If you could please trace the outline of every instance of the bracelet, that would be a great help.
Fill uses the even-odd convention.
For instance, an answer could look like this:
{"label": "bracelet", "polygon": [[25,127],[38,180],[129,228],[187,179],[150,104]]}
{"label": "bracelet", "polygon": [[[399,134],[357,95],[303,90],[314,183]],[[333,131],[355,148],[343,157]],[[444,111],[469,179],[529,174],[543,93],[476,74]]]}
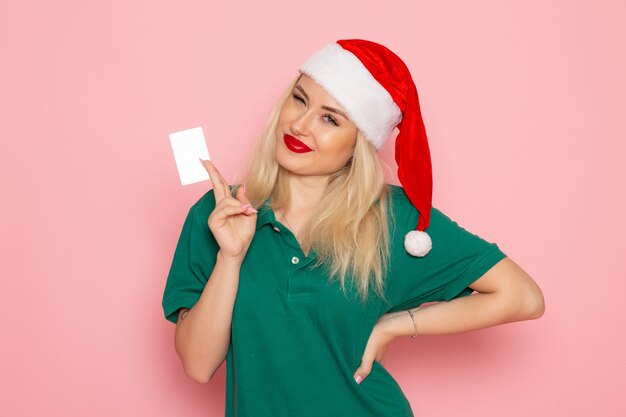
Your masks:
{"label": "bracelet", "polygon": [[407,311],[409,314],[412,320],[414,328],[414,335],[413,333],[412,338],[416,338],[417,332],[417,328],[413,314],[411,310],[409,308]]}

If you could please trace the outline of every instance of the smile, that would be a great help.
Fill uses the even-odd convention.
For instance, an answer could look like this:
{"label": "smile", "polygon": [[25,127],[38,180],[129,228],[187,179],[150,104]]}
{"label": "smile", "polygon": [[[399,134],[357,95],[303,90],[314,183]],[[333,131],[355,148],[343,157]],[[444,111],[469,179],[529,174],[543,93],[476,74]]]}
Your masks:
{"label": "smile", "polygon": [[294,137],[288,134],[284,134],[284,141],[287,148],[293,152],[298,153],[302,153],[311,152],[312,150],[305,144]]}

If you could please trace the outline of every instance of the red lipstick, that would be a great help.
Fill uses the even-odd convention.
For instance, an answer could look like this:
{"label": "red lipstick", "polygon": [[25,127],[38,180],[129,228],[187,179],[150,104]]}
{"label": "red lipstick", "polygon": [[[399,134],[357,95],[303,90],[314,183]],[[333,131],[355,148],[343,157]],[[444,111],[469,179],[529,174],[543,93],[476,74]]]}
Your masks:
{"label": "red lipstick", "polygon": [[312,151],[308,146],[294,137],[288,134],[284,134],[284,141],[286,145],[292,152],[299,153],[304,153]]}

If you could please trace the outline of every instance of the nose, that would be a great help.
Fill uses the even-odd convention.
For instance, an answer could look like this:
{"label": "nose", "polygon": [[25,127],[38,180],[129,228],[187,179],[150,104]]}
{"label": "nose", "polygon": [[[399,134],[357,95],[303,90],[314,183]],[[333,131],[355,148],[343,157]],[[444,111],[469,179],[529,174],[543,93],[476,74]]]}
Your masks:
{"label": "nose", "polygon": [[310,131],[310,125],[311,121],[310,119],[311,117],[310,112],[304,111],[294,118],[291,124],[291,129],[294,134],[303,135],[308,135]]}

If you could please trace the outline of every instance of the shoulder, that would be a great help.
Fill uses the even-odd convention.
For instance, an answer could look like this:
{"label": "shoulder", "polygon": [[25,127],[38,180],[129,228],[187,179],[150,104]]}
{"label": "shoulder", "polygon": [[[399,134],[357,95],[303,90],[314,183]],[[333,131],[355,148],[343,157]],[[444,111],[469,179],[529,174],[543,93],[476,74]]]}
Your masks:
{"label": "shoulder", "polygon": [[193,205],[192,208],[199,211],[212,210],[215,206],[216,202],[215,201],[215,197],[214,190],[212,189],[203,194]]}
{"label": "shoulder", "polygon": [[417,217],[419,214],[408,198],[402,186],[387,183],[387,216],[390,238],[393,243],[391,247],[402,247],[404,236],[408,231],[415,227],[410,224],[417,224]]}
{"label": "shoulder", "polygon": [[389,214],[393,216],[396,221],[400,220],[412,215],[418,215],[417,211],[409,199],[402,186],[387,183],[388,191],[388,202]]}
{"label": "shoulder", "polygon": [[[407,232],[414,229],[417,224],[420,214],[416,208],[409,199],[402,186],[387,183],[389,191],[389,213],[393,216],[395,221],[408,227]],[[437,208],[433,206],[431,208],[430,219],[430,225],[437,224],[450,220],[450,218],[448,217]]]}
{"label": "shoulder", "polygon": [[212,189],[205,193],[192,204],[188,211],[188,218],[192,219],[200,216],[204,217],[206,214],[207,218],[210,213],[211,213],[215,206],[215,196]]}
{"label": "shoulder", "polygon": [[[216,201],[215,196],[214,189],[211,189],[206,192],[191,206],[190,211],[202,216],[207,218],[214,209],[216,205]],[[231,193],[240,185],[238,184],[236,185],[230,185]]]}
{"label": "shoulder", "polygon": [[[215,207],[216,203],[214,189],[211,189],[206,192],[192,205],[192,209],[199,212],[204,213],[210,213]],[[232,194],[239,185],[239,184],[235,185],[229,185]]]}
{"label": "shoulder", "polygon": [[405,192],[404,187],[400,186],[388,183],[387,182],[387,186],[389,190],[389,195],[391,202],[395,206],[391,209],[400,211],[405,210],[416,210]]}

